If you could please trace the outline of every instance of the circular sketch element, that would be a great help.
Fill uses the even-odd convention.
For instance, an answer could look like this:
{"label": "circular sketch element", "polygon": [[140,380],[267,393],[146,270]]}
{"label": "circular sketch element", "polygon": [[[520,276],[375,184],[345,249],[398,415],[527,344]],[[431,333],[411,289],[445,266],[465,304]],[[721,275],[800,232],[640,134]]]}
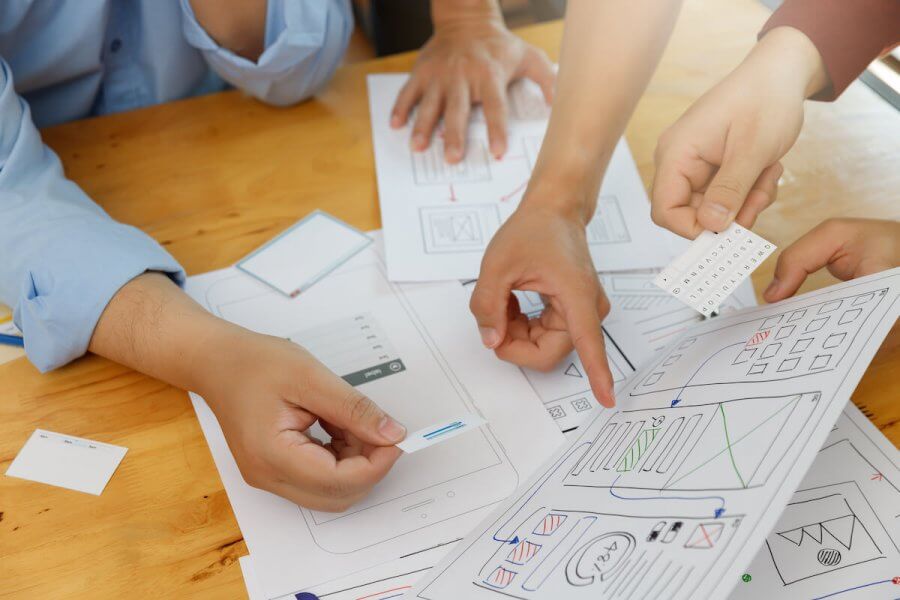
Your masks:
{"label": "circular sketch element", "polygon": [[823,566],[833,566],[839,564],[841,560],[841,555],[839,551],[834,549],[824,548],[817,553],[817,559]]}

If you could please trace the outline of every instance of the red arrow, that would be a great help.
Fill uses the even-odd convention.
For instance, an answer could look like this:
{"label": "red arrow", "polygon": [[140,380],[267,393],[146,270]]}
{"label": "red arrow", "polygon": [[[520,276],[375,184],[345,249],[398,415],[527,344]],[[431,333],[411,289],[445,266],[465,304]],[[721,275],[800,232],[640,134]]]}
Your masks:
{"label": "red arrow", "polygon": [[500,197],[500,201],[503,202],[508,200],[524,189],[528,182],[527,180],[523,182],[510,193]]}
{"label": "red arrow", "polygon": [[884,475],[879,472],[874,474],[873,474],[870,479],[871,480],[875,481],[879,481],[883,480],[883,476]]}
{"label": "red arrow", "polygon": [[450,200],[451,202],[455,202],[458,200],[457,199],[453,185],[454,184],[450,184],[449,186],[450,194]]}

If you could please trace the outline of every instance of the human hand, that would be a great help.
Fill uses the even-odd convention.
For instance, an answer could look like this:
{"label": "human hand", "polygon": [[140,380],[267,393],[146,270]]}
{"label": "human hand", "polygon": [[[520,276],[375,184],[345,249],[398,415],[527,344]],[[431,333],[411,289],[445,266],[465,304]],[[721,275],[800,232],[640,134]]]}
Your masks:
{"label": "human hand", "polygon": [[[584,220],[548,207],[523,202],[519,208],[495,234],[485,254],[470,306],[478,324],[484,345],[493,349],[498,357],[521,366],[548,371],[575,347],[584,366],[594,395],[601,404],[610,407],[614,405],[612,376],[607,361],[600,321],[609,313],[609,303],[599,283],[587,245]],[[545,308],[540,317],[530,320],[521,311],[517,300],[511,292],[515,289],[539,292],[544,299]]]}
{"label": "human hand", "polygon": [[[209,341],[207,357],[197,368],[205,371],[200,379],[203,384],[198,390],[215,413],[244,479],[252,486],[272,492],[310,509],[328,511],[343,511],[362,498],[386,475],[401,453],[395,445],[405,437],[405,428],[392,419],[373,402],[326,368],[301,347],[287,340],[258,334],[228,324]],[[317,421],[332,438],[327,444],[316,439],[307,430]]]}
{"label": "human hand", "polygon": [[900,222],[882,220],[841,218],[826,220],[782,251],[778,259],[773,280],[763,294],[766,302],[775,302],[791,296],[797,291],[808,275],[826,266],[832,275],[841,280],[848,280],[900,266]]}
{"label": "human hand", "polygon": [[411,145],[414,152],[428,149],[432,135],[443,115],[444,159],[451,163],[460,162],[464,154],[471,105],[481,103],[486,120],[491,154],[498,158],[506,152],[507,88],[512,81],[524,77],[530,78],[540,85],[547,103],[551,103],[555,78],[554,68],[544,52],[524,42],[505,27],[502,16],[492,3],[485,3],[491,6],[478,11],[434,11],[434,34],[422,48],[409,79],[398,95],[392,111],[391,125],[396,128],[405,126],[413,109],[419,105],[412,131]]}
{"label": "human hand", "polygon": [[802,126],[804,100],[828,84],[821,57],[812,42],[800,31],[780,26],[768,33],[738,68],[698,100],[660,138],[655,154],[656,172],[652,192],[652,215],[655,223],[685,237],[694,238],[703,230],[722,231],[735,220],[744,227],[751,228],[760,213],[776,200],[778,180],[783,170],[779,161],[795,142]]}

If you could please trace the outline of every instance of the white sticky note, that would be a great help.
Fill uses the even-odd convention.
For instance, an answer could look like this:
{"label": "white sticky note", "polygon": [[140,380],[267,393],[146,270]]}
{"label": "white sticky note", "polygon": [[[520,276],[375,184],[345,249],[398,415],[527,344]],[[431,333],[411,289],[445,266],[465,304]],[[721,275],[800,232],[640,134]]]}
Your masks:
{"label": "white sticky note", "polygon": [[449,419],[440,422],[414,432],[408,433],[406,438],[396,446],[407,453],[415,452],[422,449],[445,441],[485,424],[485,420],[476,414],[468,413]]}
{"label": "white sticky note", "polygon": [[371,239],[362,232],[326,213],[317,210],[236,264],[238,268],[287,296],[294,297],[309,287],[371,243]]}
{"label": "white sticky note", "polygon": [[700,313],[706,315],[713,313],[726,298],[776,249],[775,245],[736,223],[732,223],[727,229],[719,233],[704,231],[691,243],[685,251],[659,273],[654,283]]}
{"label": "white sticky note", "polygon": [[97,495],[100,495],[114,472],[127,452],[127,448],[103,443],[77,437],[36,429],[15,458],[5,474],[9,476],[29,480]]}

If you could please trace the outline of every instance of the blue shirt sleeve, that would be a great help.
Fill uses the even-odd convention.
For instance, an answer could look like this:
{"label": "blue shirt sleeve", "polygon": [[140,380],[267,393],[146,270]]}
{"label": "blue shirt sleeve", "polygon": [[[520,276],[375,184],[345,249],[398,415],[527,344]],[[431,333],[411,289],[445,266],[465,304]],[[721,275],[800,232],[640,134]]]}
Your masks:
{"label": "blue shirt sleeve", "polygon": [[73,182],[65,178],[59,159],[42,141],[33,123],[27,103],[15,93],[11,67],[0,57],[0,300],[14,308],[14,321],[23,333],[27,356],[40,371],[47,371],[77,358],[86,351],[98,319],[108,302],[125,283],[148,270],[166,272],[179,284],[184,281],[184,272],[175,260],[152,239],[135,228],[115,222]]}
{"label": "blue shirt sleeve", "polygon": [[326,83],[342,60],[353,28],[353,18],[349,0],[268,0],[265,50],[255,63],[219,46],[196,20],[188,0],[180,0],[184,15],[183,28],[187,41],[201,51],[209,64],[223,79],[261,100],[272,105],[284,106],[296,103],[311,96]]}

